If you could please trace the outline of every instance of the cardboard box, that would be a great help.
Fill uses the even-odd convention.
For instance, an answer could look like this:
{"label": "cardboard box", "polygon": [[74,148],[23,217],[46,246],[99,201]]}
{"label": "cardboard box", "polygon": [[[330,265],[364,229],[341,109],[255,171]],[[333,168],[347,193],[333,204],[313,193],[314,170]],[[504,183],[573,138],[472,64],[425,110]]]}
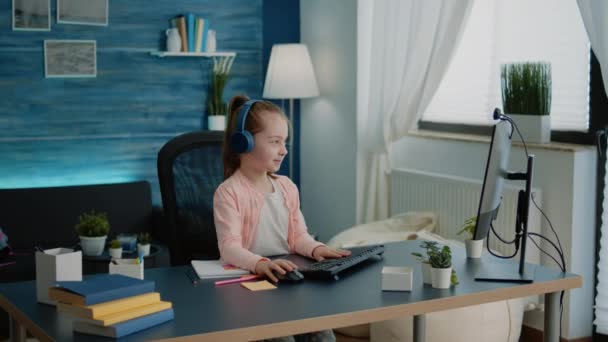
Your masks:
{"label": "cardboard box", "polygon": [[137,263],[137,259],[115,259],[109,263],[109,274],[119,274],[139,279],[144,279],[144,266],[143,259],[141,263]]}
{"label": "cardboard box", "polygon": [[382,269],[382,291],[412,291],[413,275],[413,271],[411,267],[389,266],[384,266]]}
{"label": "cardboard box", "polygon": [[43,303],[55,305],[55,301],[49,299],[48,293],[48,289],[54,286],[57,281],[82,281],[82,252],[66,248],[56,248],[52,249],[44,250],[44,253],[40,252],[35,252],[36,274],[36,279],[37,301]]}

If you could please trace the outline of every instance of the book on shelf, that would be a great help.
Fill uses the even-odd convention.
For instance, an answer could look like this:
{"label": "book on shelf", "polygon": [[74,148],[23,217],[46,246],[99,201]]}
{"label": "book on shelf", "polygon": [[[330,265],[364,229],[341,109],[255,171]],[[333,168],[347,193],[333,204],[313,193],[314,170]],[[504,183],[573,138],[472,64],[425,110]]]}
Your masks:
{"label": "book on shelf", "polygon": [[73,330],[80,333],[96,335],[116,338],[120,338],[134,333],[163,323],[172,320],[174,317],[174,312],[172,308],[151,314],[108,326],[101,326],[78,320],[73,320]]}
{"label": "book on shelf", "polygon": [[165,310],[172,308],[172,303],[167,301],[160,301],[160,302],[129,309],[124,311],[106,315],[97,318],[91,319],[80,318],[79,320],[93,325],[108,326],[134,319],[140,317],[148,315]]}
{"label": "book on shelf", "polygon": [[105,274],[93,276],[81,281],[66,281],[56,282],[57,286],[49,288],[49,298],[58,302],[65,303],[73,305],[86,306],[129,297],[155,291],[155,283],[152,281],[133,278],[118,274]]}
{"label": "book on shelf", "polygon": [[196,18],[195,31],[196,32],[195,39],[195,52],[203,52],[204,48],[202,49],[201,45],[203,40],[202,38],[203,30],[205,19],[201,18]]}
{"label": "book on shelf", "polygon": [[176,26],[178,29],[180,35],[181,41],[181,50],[182,52],[186,52],[188,51],[187,38],[187,34],[185,17],[182,15],[175,18],[176,20]]}
{"label": "book on shelf", "polygon": [[195,27],[195,18],[194,14],[190,13],[189,13],[187,14],[186,14],[187,36],[188,52],[195,52],[195,34],[196,36]]}
{"label": "book on shelf", "polygon": [[192,260],[191,264],[197,274],[199,278],[203,279],[208,278],[214,278],[237,277],[243,275],[250,274],[250,272],[246,270],[234,267],[234,266],[226,264],[219,260]]}
{"label": "book on shelf", "polygon": [[94,319],[128,310],[152,304],[159,303],[161,299],[159,292],[151,292],[144,294],[130,297],[87,306],[77,306],[64,303],[57,303],[57,310],[79,318]]}

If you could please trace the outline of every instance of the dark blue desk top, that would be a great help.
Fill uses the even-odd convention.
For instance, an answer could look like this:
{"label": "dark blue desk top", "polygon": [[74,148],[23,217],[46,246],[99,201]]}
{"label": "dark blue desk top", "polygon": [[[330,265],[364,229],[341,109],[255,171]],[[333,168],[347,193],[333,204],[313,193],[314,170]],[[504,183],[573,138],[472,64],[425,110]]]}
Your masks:
{"label": "dark blue desk top", "polygon": [[[554,292],[582,286],[581,276],[563,273],[553,268],[529,265],[527,270],[534,274],[535,281],[531,284],[517,284],[474,281],[474,275],[481,267],[504,268],[516,268],[517,264],[488,257],[481,260],[466,259],[463,250],[453,248],[453,266],[457,273],[460,284],[449,289],[434,289],[428,285],[423,285],[421,270],[410,253],[418,250],[419,240],[387,244],[383,261],[375,261],[344,276],[336,282],[306,280],[299,284],[280,283],[275,290],[252,292],[235,283],[216,287],[213,280],[201,280],[197,286],[193,285],[185,272],[187,267],[145,269],[145,278],[154,280],[163,300],[172,301],[175,312],[175,320],[124,338],[123,341],[136,341],[204,334],[211,340],[261,339],[267,337],[294,334],[430,312],[518,297]],[[54,307],[36,303],[35,281],[15,283],[0,284],[0,306],[13,313],[28,329],[36,333],[37,327],[52,339],[60,341],[87,341],[108,340],[100,337],[73,333],[71,326],[72,318],[64,314],[57,313]],[[409,292],[381,292],[381,266],[412,266],[414,270],[413,290]],[[296,263],[305,262],[303,258],[293,256]],[[224,332],[234,335],[219,336]]]}

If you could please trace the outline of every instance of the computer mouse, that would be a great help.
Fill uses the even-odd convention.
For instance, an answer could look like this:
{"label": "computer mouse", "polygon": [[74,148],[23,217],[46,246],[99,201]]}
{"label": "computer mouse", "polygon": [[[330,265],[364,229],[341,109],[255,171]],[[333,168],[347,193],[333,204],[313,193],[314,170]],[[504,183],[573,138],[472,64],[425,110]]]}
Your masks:
{"label": "computer mouse", "polygon": [[273,273],[277,278],[280,281],[291,282],[293,283],[302,281],[305,277],[297,270],[292,270],[294,271],[289,271],[287,272],[283,275],[276,271],[273,271]]}

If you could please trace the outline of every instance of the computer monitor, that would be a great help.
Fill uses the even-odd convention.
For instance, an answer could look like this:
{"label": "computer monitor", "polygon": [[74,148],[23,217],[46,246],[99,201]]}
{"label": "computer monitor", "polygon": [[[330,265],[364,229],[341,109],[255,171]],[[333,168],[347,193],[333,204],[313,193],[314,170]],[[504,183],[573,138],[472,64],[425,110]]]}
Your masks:
{"label": "computer monitor", "polygon": [[499,275],[492,266],[482,268],[475,277],[478,281],[531,282],[533,278],[525,272],[525,255],[528,218],[532,179],[533,155],[528,156],[526,173],[509,172],[508,168],[513,132],[513,126],[509,118],[497,112],[500,120],[493,128],[489,152],[486,165],[482,190],[473,238],[475,241],[487,238],[490,233],[492,222],[496,219],[502,198],[504,184],[506,180],[525,180],[525,190],[520,190],[518,198],[517,213],[507,213],[516,215],[516,227],[514,227],[515,238],[512,240],[520,254],[519,266],[511,272],[502,271]]}

